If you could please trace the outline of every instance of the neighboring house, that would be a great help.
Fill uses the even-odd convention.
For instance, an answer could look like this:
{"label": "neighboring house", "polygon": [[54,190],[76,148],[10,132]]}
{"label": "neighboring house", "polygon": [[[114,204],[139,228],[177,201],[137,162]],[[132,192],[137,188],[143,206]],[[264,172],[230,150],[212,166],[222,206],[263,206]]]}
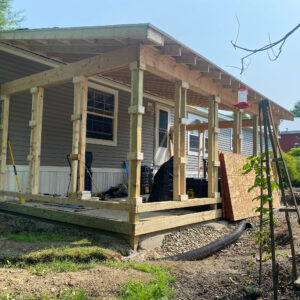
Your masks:
{"label": "neighboring house", "polygon": [[[103,192],[112,186],[128,181],[124,165],[128,149],[129,135],[129,122],[128,107],[130,100],[130,87],[99,77],[90,79],[88,97],[87,150],[93,153],[93,160],[92,167],[94,181]],[[40,193],[66,195],[70,177],[70,168],[67,161],[67,155],[71,153],[72,123],[69,115],[73,108],[73,86],[72,83],[59,86],[54,89],[47,89],[43,120],[44,126],[42,133],[42,150],[40,174]],[[142,150],[144,154],[143,164],[150,166],[156,169],[169,158],[168,144],[167,139],[169,127],[174,123],[174,103],[158,97],[145,93],[145,113],[143,117],[143,133]],[[11,103],[9,125],[9,137],[11,142],[19,176],[22,190],[26,191],[28,178],[28,163],[27,158],[29,147],[30,128],[28,127],[31,111],[31,95],[27,94],[11,98]],[[0,43],[0,83],[12,80],[48,69],[61,63],[54,60],[13,46]],[[186,168],[188,177],[198,177],[198,131],[187,133],[187,148],[188,162]],[[208,109],[187,106],[187,116],[189,123],[208,121]],[[232,151],[232,129],[221,129],[219,136],[219,151]],[[252,128],[242,128],[242,154],[252,155]],[[17,190],[15,178],[10,158],[8,161],[7,190]],[[232,120],[232,117],[219,113],[220,120]],[[206,131],[206,154],[207,152],[207,135]],[[161,140],[165,137],[166,141],[161,144]]]}
{"label": "neighboring house", "polygon": [[280,132],[279,136],[280,136],[279,142],[281,147],[284,152],[289,152],[291,148],[300,148],[300,118],[295,118],[295,120],[293,121],[283,121],[280,125]]}

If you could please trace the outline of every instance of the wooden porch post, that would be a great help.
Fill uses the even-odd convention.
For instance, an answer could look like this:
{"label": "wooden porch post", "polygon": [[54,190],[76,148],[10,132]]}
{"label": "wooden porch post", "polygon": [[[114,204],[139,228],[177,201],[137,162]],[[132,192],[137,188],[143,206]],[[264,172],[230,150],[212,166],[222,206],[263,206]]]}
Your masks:
{"label": "wooden porch post", "polygon": [[[127,158],[129,162],[129,172],[128,193],[128,197],[127,201],[134,206],[142,202],[142,198],[140,196],[141,165],[142,159],[143,161],[142,144],[142,116],[144,113],[145,109],[143,105],[143,85],[144,69],[139,62],[134,62],[130,64],[131,76],[131,103],[128,112],[130,115],[130,134],[129,151],[127,155]],[[135,224],[139,222],[139,214],[132,212],[128,212],[128,222]],[[129,241],[132,248],[136,250],[138,246],[138,236],[131,235]]]}
{"label": "wooden porch post", "polygon": [[242,112],[238,110],[235,110],[234,113],[234,118],[233,137],[233,153],[241,154],[242,133]]}
{"label": "wooden porch post", "polygon": [[33,194],[38,194],[39,192],[40,159],[41,151],[41,144],[42,126],[43,110],[44,92],[44,88],[40,87],[33,87],[30,91],[32,95],[32,110],[31,119],[29,122],[29,126],[31,131],[30,140],[30,152],[28,157],[29,165],[29,170],[28,191]]}
{"label": "wooden porch post", "polygon": [[173,174],[174,172],[173,181],[173,200],[178,201],[187,200],[188,198],[186,194],[186,165],[187,161],[186,150],[186,122],[187,124],[186,115],[186,101],[188,85],[187,83],[181,81],[177,81],[175,87],[175,104],[174,127],[174,157]]}
{"label": "wooden porch post", "polygon": [[253,116],[253,140],[252,138],[253,142],[253,151],[252,155],[254,156],[258,156],[258,116]]}
{"label": "wooden porch post", "polygon": [[218,186],[218,168],[220,165],[218,154],[218,135],[220,131],[218,124],[218,103],[220,103],[220,97],[212,96],[209,102],[208,128],[208,197],[215,198],[219,197]]}
{"label": "wooden porch post", "polygon": [[74,91],[74,106],[73,113],[71,119],[73,122],[73,131],[71,163],[71,175],[70,194],[73,195],[76,193],[78,186],[78,191],[84,191],[85,167],[85,161],[86,139],[86,130],[87,108],[87,98],[88,80],[86,76],[73,77]]}
{"label": "wooden porch post", "polygon": [[[6,171],[7,165],[6,167],[7,157],[7,149],[8,129],[9,113],[10,97],[5,95],[1,95],[0,106],[1,104],[0,135],[0,154],[0,190],[5,190],[6,188]],[[2,200],[1,196],[0,200]]]}

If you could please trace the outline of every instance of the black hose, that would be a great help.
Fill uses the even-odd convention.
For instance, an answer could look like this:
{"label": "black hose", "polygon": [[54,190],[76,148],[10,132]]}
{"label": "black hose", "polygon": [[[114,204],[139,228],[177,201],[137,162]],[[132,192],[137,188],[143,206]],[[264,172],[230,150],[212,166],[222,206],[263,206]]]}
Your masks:
{"label": "black hose", "polygon": [[169,257],[163,258],[163,260],[182,260],[189,261],[200,260],[211,255],[217,251],[223,248],[237,240],[241,235],[246,228],[253,228],[253,224],[242,221],[236,230],[230,234],[222,238],[203,247],[186,252],[176,255]]}

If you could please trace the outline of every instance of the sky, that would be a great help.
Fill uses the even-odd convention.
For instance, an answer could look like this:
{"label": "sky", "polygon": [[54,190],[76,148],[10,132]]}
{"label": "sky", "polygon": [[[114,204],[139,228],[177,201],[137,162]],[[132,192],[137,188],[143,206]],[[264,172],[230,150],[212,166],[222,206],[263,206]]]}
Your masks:
{"label": "sky", "polygon": [[246,52],[234,50],[230,42],[236,39],[238,28],[237,16],[240,24],[238,44],[248,48],[258,48],[269,42],[268,34],[270,33],[272,42],[283,36],[300,22],[300,0],[294,0],[171,0],[84,0],[53,0],[49,1],[35,0],[13,0],[12,5],[14,11],[22,10],[27,19],[20,25],[25,28],[34,28],[90,26],[120,24],[151,23],[210,60],[282,106],[288,109],[292,109],[295,103],[300,100],[300,29],[293,34],[286,42],[281,55],[277,61],[271,62],[265,52],[252,57],[250,65],[241,77],[238,70],[229,66],[240,67],[240,59]]}

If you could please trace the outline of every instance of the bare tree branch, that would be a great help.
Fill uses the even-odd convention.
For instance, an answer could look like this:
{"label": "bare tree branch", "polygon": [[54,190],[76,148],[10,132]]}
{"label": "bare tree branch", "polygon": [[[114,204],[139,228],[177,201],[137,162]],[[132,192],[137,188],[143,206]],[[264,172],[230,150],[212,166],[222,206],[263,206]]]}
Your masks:
{"label": "bare tree branch", "polygon": [[[259,52],[267,51],[267,53],[270,48],[274,54],[274,58],[269,57],[270,60],[273,61],[277,60],[281,53],[282,53],[282,49],[286,41],[289,37],[291,35],[298,29],[300,28],[300,23],[280,39],[277,41],[272,43],[271,40],[269,44],[265,45],[260,48],[255,49],[251,49],[237,45],[237,38],[235,42],[231,41],[231,43],[235,49],[239,49],[247,52],[250,53],[241,58],[241,66],[240,70],[241,70],[240,74],[242,74],[245,70],[245,60],[251,56]],[[279,46],[277,54],[275,52],[273,48],[278,45],[280,45]],[[238,29],[238,34],[239,32],[239,27]],[[270,40],[270,36],[269,39]]]}

